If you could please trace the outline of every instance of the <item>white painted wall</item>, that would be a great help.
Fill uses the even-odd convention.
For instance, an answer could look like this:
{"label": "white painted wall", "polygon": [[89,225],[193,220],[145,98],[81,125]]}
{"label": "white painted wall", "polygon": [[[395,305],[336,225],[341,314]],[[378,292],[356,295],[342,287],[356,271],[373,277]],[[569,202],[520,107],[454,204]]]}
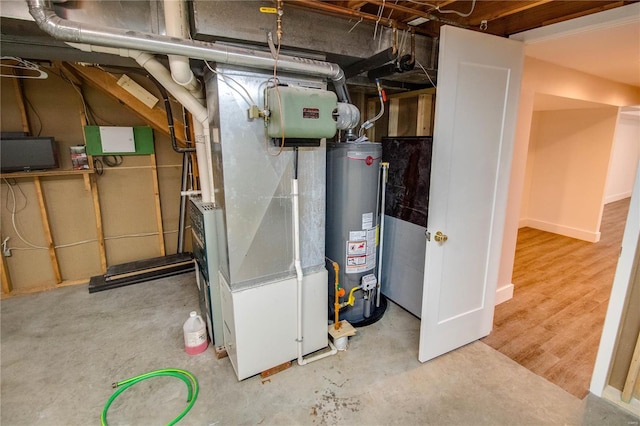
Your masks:
{"label": "white painted wall", "polygon": [[618,115],[618,107],[605,106],[601,108],[538,111],[533,113],[522,206],[520,216],[520,225],[534,228],[592,242],[599,241],[601,215],[610,157]]}
{"label": "white painted wall", "polygon": [[640,115],[634,115],[627,113],[621,112],[617,124],[605,192],[605,204],[626,198],[631,196],[636,168],[637,163],[640,159]]}
{"label": "white painted wall", "polygon": [[498,288],[510,286],[511,282],[522,198],[525,185],[525,176],[535,97],[539,93],[615,106],[640,105],[640,88],[611,81],[532,58],[526,56],[524,68],[519,107],[510,186],[499,279]]}

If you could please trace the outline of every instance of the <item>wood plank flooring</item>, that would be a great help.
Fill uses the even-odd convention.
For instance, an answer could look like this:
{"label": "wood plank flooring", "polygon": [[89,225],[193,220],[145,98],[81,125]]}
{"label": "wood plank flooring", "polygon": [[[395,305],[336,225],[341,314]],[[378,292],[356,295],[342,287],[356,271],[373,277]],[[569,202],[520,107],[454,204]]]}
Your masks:
{"label": "wood plank flooring", "polygon": [[630,198],[605,205],[601,227],[601,240],[595,244],[529,228],[520,229],[518,235],[513,276],[514,298],[496,307],[493,332],[482,341],[537,374],[556,384],[581,399],[587,396],[621,245]]}

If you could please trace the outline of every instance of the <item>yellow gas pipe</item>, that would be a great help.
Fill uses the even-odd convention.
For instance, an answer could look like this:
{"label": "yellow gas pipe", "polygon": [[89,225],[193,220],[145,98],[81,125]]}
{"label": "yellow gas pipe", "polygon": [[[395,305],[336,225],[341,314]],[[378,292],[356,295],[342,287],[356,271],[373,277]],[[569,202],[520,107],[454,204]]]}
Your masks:
{"label": "yellow gas pipe", "polygon": [[344,295],[345,291],[339,288],[339,266],[337,262],[330,260],[333,266],[335,274],[335,291],[334,312],[335,310],[334,326],[335,330],[339,330],[341,328],[341,324],[339,321],[339,312],[340,308],[339,297]]}

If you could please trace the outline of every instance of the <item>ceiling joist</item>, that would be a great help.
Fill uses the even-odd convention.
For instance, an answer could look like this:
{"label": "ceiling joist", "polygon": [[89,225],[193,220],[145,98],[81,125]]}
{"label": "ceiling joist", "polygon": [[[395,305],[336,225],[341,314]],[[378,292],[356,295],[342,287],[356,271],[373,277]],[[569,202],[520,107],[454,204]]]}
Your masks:
{"label": "ceiling joist", "polygon": [[[441,25],[451,25],[476,30],[480,30],[497,35],[507,37],[515,33],[633,3],[638,0],[512,0],[508,1],[470,0],[350,0],[342,1],[320,0],[285,0],[286,4],[352,19],[358,19],[400,29],[414,29],[415,33],[437,37]],[[424,18],[426,21],[418,25],[407,24],[417,18]],[[465,16],[471,10],[470,16]]]}

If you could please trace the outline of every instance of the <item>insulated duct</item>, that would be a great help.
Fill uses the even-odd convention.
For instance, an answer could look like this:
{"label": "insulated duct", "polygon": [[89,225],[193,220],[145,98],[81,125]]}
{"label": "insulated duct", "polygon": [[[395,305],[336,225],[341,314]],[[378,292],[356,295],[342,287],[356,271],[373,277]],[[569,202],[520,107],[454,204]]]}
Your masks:
{"label": "insulated duct", "polygon": [[[50,0],[27,0],[30,14],[41,29],[56,39],[70,42],[137,50],[160,54],[175,55],[261,69],[273,69],[276,62],[270,53],[252,49],[218,45],[214,43],[190,40],[130,30],[69,21],[58,16],[54,11]],[[286,55],[280,55],[277,62],[278,69],[282,71],[332,79],[339,101],[351,103],[346,84],[346,80],[343,70],[336,64]]]}

